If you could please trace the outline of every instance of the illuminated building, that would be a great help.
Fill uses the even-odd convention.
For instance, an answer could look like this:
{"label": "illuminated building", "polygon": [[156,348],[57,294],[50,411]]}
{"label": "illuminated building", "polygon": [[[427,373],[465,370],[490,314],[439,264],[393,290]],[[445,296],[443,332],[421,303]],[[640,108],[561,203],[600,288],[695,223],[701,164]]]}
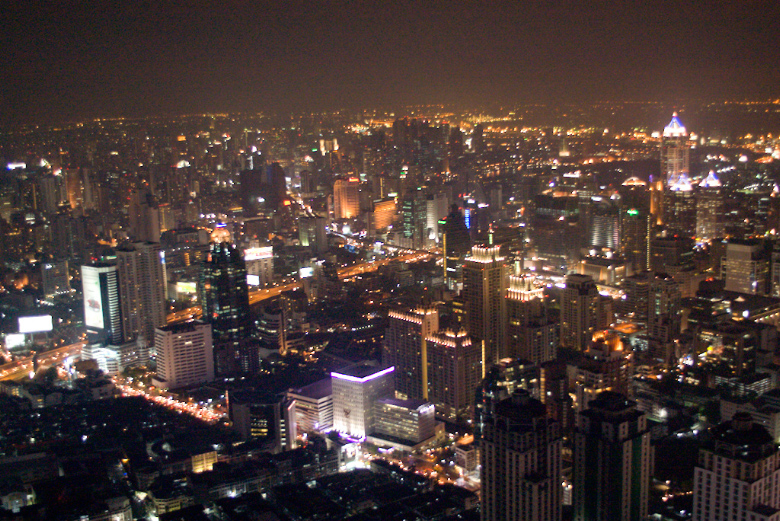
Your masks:
{"label": "illuminated building", "polygon": [[328,243],[326,225],[327,227],[326,219],[323,217],[313,215],[309,216],[303,216],[298,219],[299,239],[301,246],[309,247],[315,255],[320,255],[326,252],[328,248]]}
{"label": "illuminated building", "polygon": [[301,432],[310,432],[329,431],[333,426],[333,403],[331,378],[326,378],[301,388],[291,390],[287,392],[288,399],[295,401],[295,413],[296,431]]}
{"label": "illuminated building", "polygon": [[616,205],[601,201],[596,204],[591,213],[588,246],[594,246],[607,248],[614,250],[619,249],[621,240],[620,235],[619,208]]}
{"label": "illuminated building", "polygon": [[448,420],[467,420],[473,418],[474,392],[479,385],[482,375],[482,357],[481,346],[471,340],[463,329],[457,332],[450,330],[433,332],[426,337],[428,364],[427,374],[428,378],[428,386],[427,399],[435,405],[437,415]]}
{"label": "illuminated building", "polygon": [[508,277],[508,270],[497,246],[491,247],[473,246],[471,255],[467,257],[463,267],[463,298],[465,306],[465,328],[474,341],[481,343],[483,355],[483,371],[506,356],[506,293]]}
{"label": "illuminated building", "polygon": [[246,267],[247,283],[254,286],[262,286],[273,283],[274,269],[273,247],[269,246],[262,247],[252,247],[244,250],[244,262]]}
{"label": "illuminated building", "polygon": [[593,335],[598,326],[598,306],[599,294],[593,278],[587,275],[571,274],[567,276],[561,299],[561,322],[560,345],[581,351],[585,350],[590,343]]}
{"label": "illuminated building", "polygon": [[766,295],[769,289],[769,282],[770,256],[763,241],[753,239],[743,240],[730,239],[726,247],[726,255],[721,264],[721,278],[725,280],[725,290],[756,295]]}
{"label": "illuminated building", "polygon": [[197,385],[212,381],[214,377],[214,363],[211,325],[198,321],[162,326],[156,329],[155,344],[157,367],[155,379],[155,385],[162,388],[171,389]]}
{"label": "illuminated building", "polygon": [[406,399],[428,399],[428,364],[428,358],[426,338],[439,329],[439,315],[436,309],[417,308],[409,311],[390,311],[388,315],[388,326],[385,332],[383,347],[383,363],[388,366],[395,366],[394,376],[395,390],[399,397]]}
{"label": "illuminated building", "polygon": [[633,368],[632,355],[630,349],[625,346],[615,331],[609,330],[603,330],[593,333],[593,341],[573,369],[575,387],[574,392],[574,407],[576,412],[581,412],[588,408],[591,401],[595,399],[597,395],[605,391],[614,391],[628,396]]}
{"label": "illuminated building", "polygon": [[283,393],[278,395],[262,391],[244,390],[231,391],[227,395],[229,416],[234,428],[243,440],[261,443],[265,451],[275,454],[280,452],[294,449],[297,445],[296,439],[297,435],[295,419],[295,402],[287,398]]}
{"label": "illuminated building", "polygon": [[165,291],[167,285],[163,251],[159,243],[138,242],[125,245],[116,250],[120,287],[120,302],[122,314],[124,342],[130,342],[140,336],[143,342],[150,346],[154,341],[156,328],[166,324]]}
{"label": "illuminated building", "polygon": [[375,422],[372,436],[381,439],[386,437],[390,440],[396,440],[414,445],[434,437],[435,435],[436,424],[433,405],[422,400],[404,400],[388,397],[375,400]]}
{"label": "illuminated building", "polygon": [[675,357],[674,347],[673,343],[680,335],[682,313],[681,306],[681,293],[679,285],[671,276],[661,273],[657,273],[650,278],[648,290],[647,333],[651,353],[657,361],[667,364],[673,364]]}
{"label": "illuminated building", "polygon": [[603,392],[590,402],[589,408],[580,413],[574,439],[573,502],[575,521],[642,521],[647,519],[652,458],[651,454],[650,435],[645,414],[637,410],[636,403],[617,392]]}
{"label": "illuminated building", "polygon": [[716,519],[735,519],[755,521],[775,521],[780,513],[780,454],[770,435],[764,427],[754,422],[750,413],[736,413],[730,421],[725,421],[710,430],[711,440],[699,449],[698,462],[694,468],[693,489],[693,521],[708,521]]}
{"label": "illuminated building", "polygon": [[664,129],[661,144],[661,173],[665,180],[666,187],[671,188],[685,183],[690,171],[690,150],[687,141],[687,131],[680,121],[676,112],[675,112],[670,122]]}
{"label": "illuminated building", "polygon": [[561,457],[562,441],[557,423],[547,418],[545,405],[530,396],[527,391],[517,390],[512,396],[497,403],[494,411],[485,422],[480,443],[481,457],[481,520],[486,521],[559,521],[561,517],[562,500],[561,473]]}
{"label": "illuminated building", "polygon": [[394,197],[385,199],[374,201],[374,209],[373,213],[374,217],[374,231],[379,231],[386,230],[393,225],[396,213],[396,202]]}
{"label": "illuminated building", "polygon": [[698,240],[706,241],[723,236],[725,229],[723,221],[722,223],[724,201],[720,182],[711,170],[709,174],[699,185],[698,193],[696,195],[696,236]]}
{"label": "illuminated building", "polygon": [[557,355],[558,345],[559,323],[549,318],[543,301],[544,295],[543,288],[534,286],[533,279],[529,277],[522,277],[510,276],[506,296],[507,318],[507,353],[509,357],[526,360],[538,366],[545,362],[555,359]]}
{"label": "illuminated building", "polygon": [[119,294],[119,273],[116,265],[105,263],[96,263],[80,267],[83,290],[84,308],[84,323],[87,330],[88,342],[93,343],[100,342],[118,345],[122,344],[124,339]]}
{"label": "illuminated building", "polygon": [[60,260],[62,261],[41,262],[41,273],[44,296],[49,299],[57,295],[70,293],[70,282],[68,264],[68,260]]}
{"label": "illuminated building", "polygon": [[331,374],[333,398],[333,427],[337,431],[353,437],[362,438],[371,433],[375,426],[374,402],[381,398],[392,397],[394,393],[393,384],[393,377],[394,367],[381,367],[359,364]]}
{"label": "illuminated building", "polygon": [[445,283],[449,289],[454,289],[457,283],[461,281],[463,257],[469,252],[471,245],[471,241],[468,228],[465,223],[464,218],[457,205],[452,205],[450,212],[442,225],[443,230],[444,272]]}
{"label": "illuminated building", "polygon": [[199,289],[201,305],[203,310],[203,320],[212,324],[216,370],[216,374],[221,375],[239,372],[252,373],[257,370],[258,354],[252,343],[247,341],[251,335],[251,321],[248,294],[246,265],[243,256],[229,243],[213,243],[202,265]]}
{"label": "illuminated building", "polygon": [[334,182],[333,189],[334,219],[351,219],[357,217],[360,212],[360,204],[359,191],[360,183],[357,178],[351,178],[347,179],[339,179]]}

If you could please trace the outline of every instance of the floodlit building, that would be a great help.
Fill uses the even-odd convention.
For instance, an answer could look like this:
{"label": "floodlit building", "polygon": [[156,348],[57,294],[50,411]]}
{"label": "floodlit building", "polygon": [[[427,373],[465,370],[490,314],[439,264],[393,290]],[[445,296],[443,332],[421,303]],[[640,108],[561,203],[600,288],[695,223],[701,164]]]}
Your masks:
{"label": "floodlit building", "polygon": [[393,384],[393,377],[394,367],[380,367],[362,364],[358,364],[331,374],[333,401],[334,430],[355,437],[361,438],[366,436],[375,428],[374,402],[381,398],[392,397],[394,393]]}
{"label": "floodlit building", "polygon": [[156,385],[164,388],[173,389],[206,383],[214,380],[214,364],[212,338],[212,329],[210,324],[194,321],[161,327],[156,329],[155,345],[157,356],[157,372],[155,377]]}

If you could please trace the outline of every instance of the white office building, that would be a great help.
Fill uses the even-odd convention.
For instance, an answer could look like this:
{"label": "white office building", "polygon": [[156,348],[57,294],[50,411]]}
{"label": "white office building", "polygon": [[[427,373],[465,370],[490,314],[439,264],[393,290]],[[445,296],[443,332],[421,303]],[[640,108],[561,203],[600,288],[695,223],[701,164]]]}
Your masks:
{"label": "white office building", "polygon": [[358,364],[347,368],[341,371],[331,373],[333,400],[333,409],[334,429],[342,433],[355,437],[361,438],[373,431],[375,424],[374,403],[378,398],[390,397],[394,395],[393,377],[394,367],[380,367],[362,364]]}
{"label": "white office building", "polygon": [[153,381],[159,387],[172,389],[205,383],[214,380],[214,361],[211,324],[196,321],[166,326],[156,329],[155,345],[157,356],[157,374]]}

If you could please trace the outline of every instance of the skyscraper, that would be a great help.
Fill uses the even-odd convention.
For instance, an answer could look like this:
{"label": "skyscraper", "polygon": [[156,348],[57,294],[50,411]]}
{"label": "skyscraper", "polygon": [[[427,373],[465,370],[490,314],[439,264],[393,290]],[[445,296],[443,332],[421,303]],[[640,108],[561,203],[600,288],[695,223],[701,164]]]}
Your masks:
{"label": "skyscraper", "polygon": [[677,113],[674,111],[672,119],[668,125],[664,128],[661,144],[661,172],[665,179],[665,184],[667,188],[671,188],[680,183],[684,183],[689,176],[690,160],[690,150],[687,143],[687,131],[679,119]]}
{"label": "skyscraper", "polygon": [[211,322],[213,333],[216,369],[218,375],[240,372],[250,373],[257,370],[257,357],[255,344],[249,341],[251,333],[251,321],[248,295],[246,266],[243,256],[231,243],[213,243],[202,267],[199,289],[204,321]]}
{"label": "skyscraper", "polygon": [[583,351],[587,348],[598,325],[598,304],[599,294],[594,280],[588,275],[571,274],[566,277],[565,287],[562,293],[561,310],[561,329],[560,340],[561,346]]}
{"label": "skyscraper", "polygon": [[464,218],[457,205],[452,205],[451,209],[443,224],[444,277],[448,288],[454,289],[456,284],[460,281],[463,258],[468,252],[471,246],[471,241],[468,228],[465,223]]}
{"label": "skyscraper", "polygon": [[482,521],[556,521],[561,519],[561,450],[562,442],[557,422],[547,419],[545,405],[530,396],[527,391],[517,390],[512,396],[496,404],[494,412],[484,424],[481,442],[482,460],[481,483],[482,496],[481,517]]}
{"label": "skyscraper", "polygon": [[141,336],[147,345],[154,344],[155,328],[166,324],[166,310],[165,289],[167,283],[162,251],[160,243],[138,242],[122,246],[116,250],[120,289],[120,303],[122,311],[123,333],[124,341],[129,342]]}
{"label": "skyscraper", "polygon": [[388,326],[386,330],[383,345],[383,363],[388,366],[395,366],[394,377],[396,391],[402,399],[428,399],[428,360],[426,338],[439,329],[439,314],[435,308],[424,308],[420,307],[409,311],[390,311],[388,315]]}
{"label": "skyscraper", "polygon": [[470,336],[475,340],[482,343],[483,355],[483,371],[506,356],[506,301],[505,296],[508,277],[508,271],[499,247],[473,246],[471,255],[467,257],[463,267],[463,297],[465,308],[465,327]]}
{"label": "skyscraper", "polygon": [[509,287],[506,295],[507,315],[507,353],[509,357],[527,360],[538,365],[556,358],[558,347],[559,324],[548,317],[543,301],[544,295],[543,288],[534,286],[532,278],[509,276]]}
{"label": "skyscraper", "polygon": [[348,179],[339,179],[334,182],[333,189],[334,219],[351,219],[357,217],[360,212],[360,206],[359,191],[360,183],[357,178],[352,178]]}
{"label": "skyscraper", "polygon": [[209,382],[214,379],[214,364],[211,325],[199,321],[191,322],[169,325],[157,328],[154,342],[156,351],[157,371],[155,379],[160,387],[172,389]]}
{"label": "skyscraper", "polygon": [[378,398],[393,397],[393,367],[386,368],[360,364],[331,373],[333,402],[333,427],[337,431],[357,437],[364,437],[373,431],[375,422],[374,403]]}
{"label": "skyscraper", "polygon": [[633,360],[630,348],[625,346],[615,331],[608,330],[594,332],[593,340],[573,369],[575,388],[575,400],[574,407],[576,412],[583,412],[589,405],[601,392],[610,391],[628,395],[630,386],[630,381],[633,371]]}
{"label": "skyscraper", "polygon": [[709,174],[699,185],[696,197],[696,235],[697,239],[706,241],[723,236],[725,231],[724,223],[722,222],[723,216],[724,197],[721,189],[721,184],[712,170]]}
{"label": "skyscraper", "polygon": [[731,419],[711,429],[711,441],[699,450],[698,463],[694,469],[693,498],[693,521],[706,521],[718,519],[760,520],[765,521],[777,519],[780,512],[780,452],[765,428],[753,421],[749,413],[739,412]]}
{"label": "skyscraper", "polygon": [[573,504],[575,521],[641,521],[647,518],[651,457],[650,436],[645,415],[636,409],[636,403],[616,392],[603,392],[589,404],[589,409],[581,412],[574,440]]}
{"label": "skyscraper", "polygon": [[445,330],[431,333],[426,337],[428,365],[427,373],[428,381],[427,399],[436,406],[436,414],[449,420],[468,420],[473,416],[474,394],[481,380],[482,374],[482,358],[481,347],[472,341],[464,329],[459,331]]}
{"label": "skyscraper", "polygon": [[83,288],[84,310],[84,322],[87,329],[89,343],[103,342],[118,345],[122,344],[123,340],[122,320],[120,304],[119,276],[117,266],[113,264],[103,263],[96,263],[80,267]]}

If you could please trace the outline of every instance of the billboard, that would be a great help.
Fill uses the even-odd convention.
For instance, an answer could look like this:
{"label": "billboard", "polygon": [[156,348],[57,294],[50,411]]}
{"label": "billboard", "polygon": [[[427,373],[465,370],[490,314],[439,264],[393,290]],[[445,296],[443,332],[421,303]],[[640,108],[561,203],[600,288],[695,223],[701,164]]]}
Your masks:
{"label": "billboard", "polygon": [[96,269],[86,266],[82,267],[82,275],[84,306],[84,321],[86,326],[101,329],[105,329],[102,297],[100,281],[100,272]]}
{"label": "billboard", "polygon": [[301,267],[299,271],[299,276],[301,279],[306,278],[312,277],[313,275],[313,268],[311,267]]}
{"label": "billboard", "polygon": [[247,284],[251,286],[259,286],[260,284],[260,279],[258,275],[247,275]]}
{"label": "billboard", "polygon": [[182,294],[197,294],[197,282],[183,282],[181,281],[176,283],[176,287],[177,293]]}
{"label": "billboard", "polygon": [[47,332],[53,330],[53,321],[51,315],[42,315],[40,316],[36,316],[18,317],[19,333],[28,333]]}
{"label": "billboard", "polygon": [[5,334],[5,348],[8,350],[18,347],[24,346],[25,342],[25,334]]}

